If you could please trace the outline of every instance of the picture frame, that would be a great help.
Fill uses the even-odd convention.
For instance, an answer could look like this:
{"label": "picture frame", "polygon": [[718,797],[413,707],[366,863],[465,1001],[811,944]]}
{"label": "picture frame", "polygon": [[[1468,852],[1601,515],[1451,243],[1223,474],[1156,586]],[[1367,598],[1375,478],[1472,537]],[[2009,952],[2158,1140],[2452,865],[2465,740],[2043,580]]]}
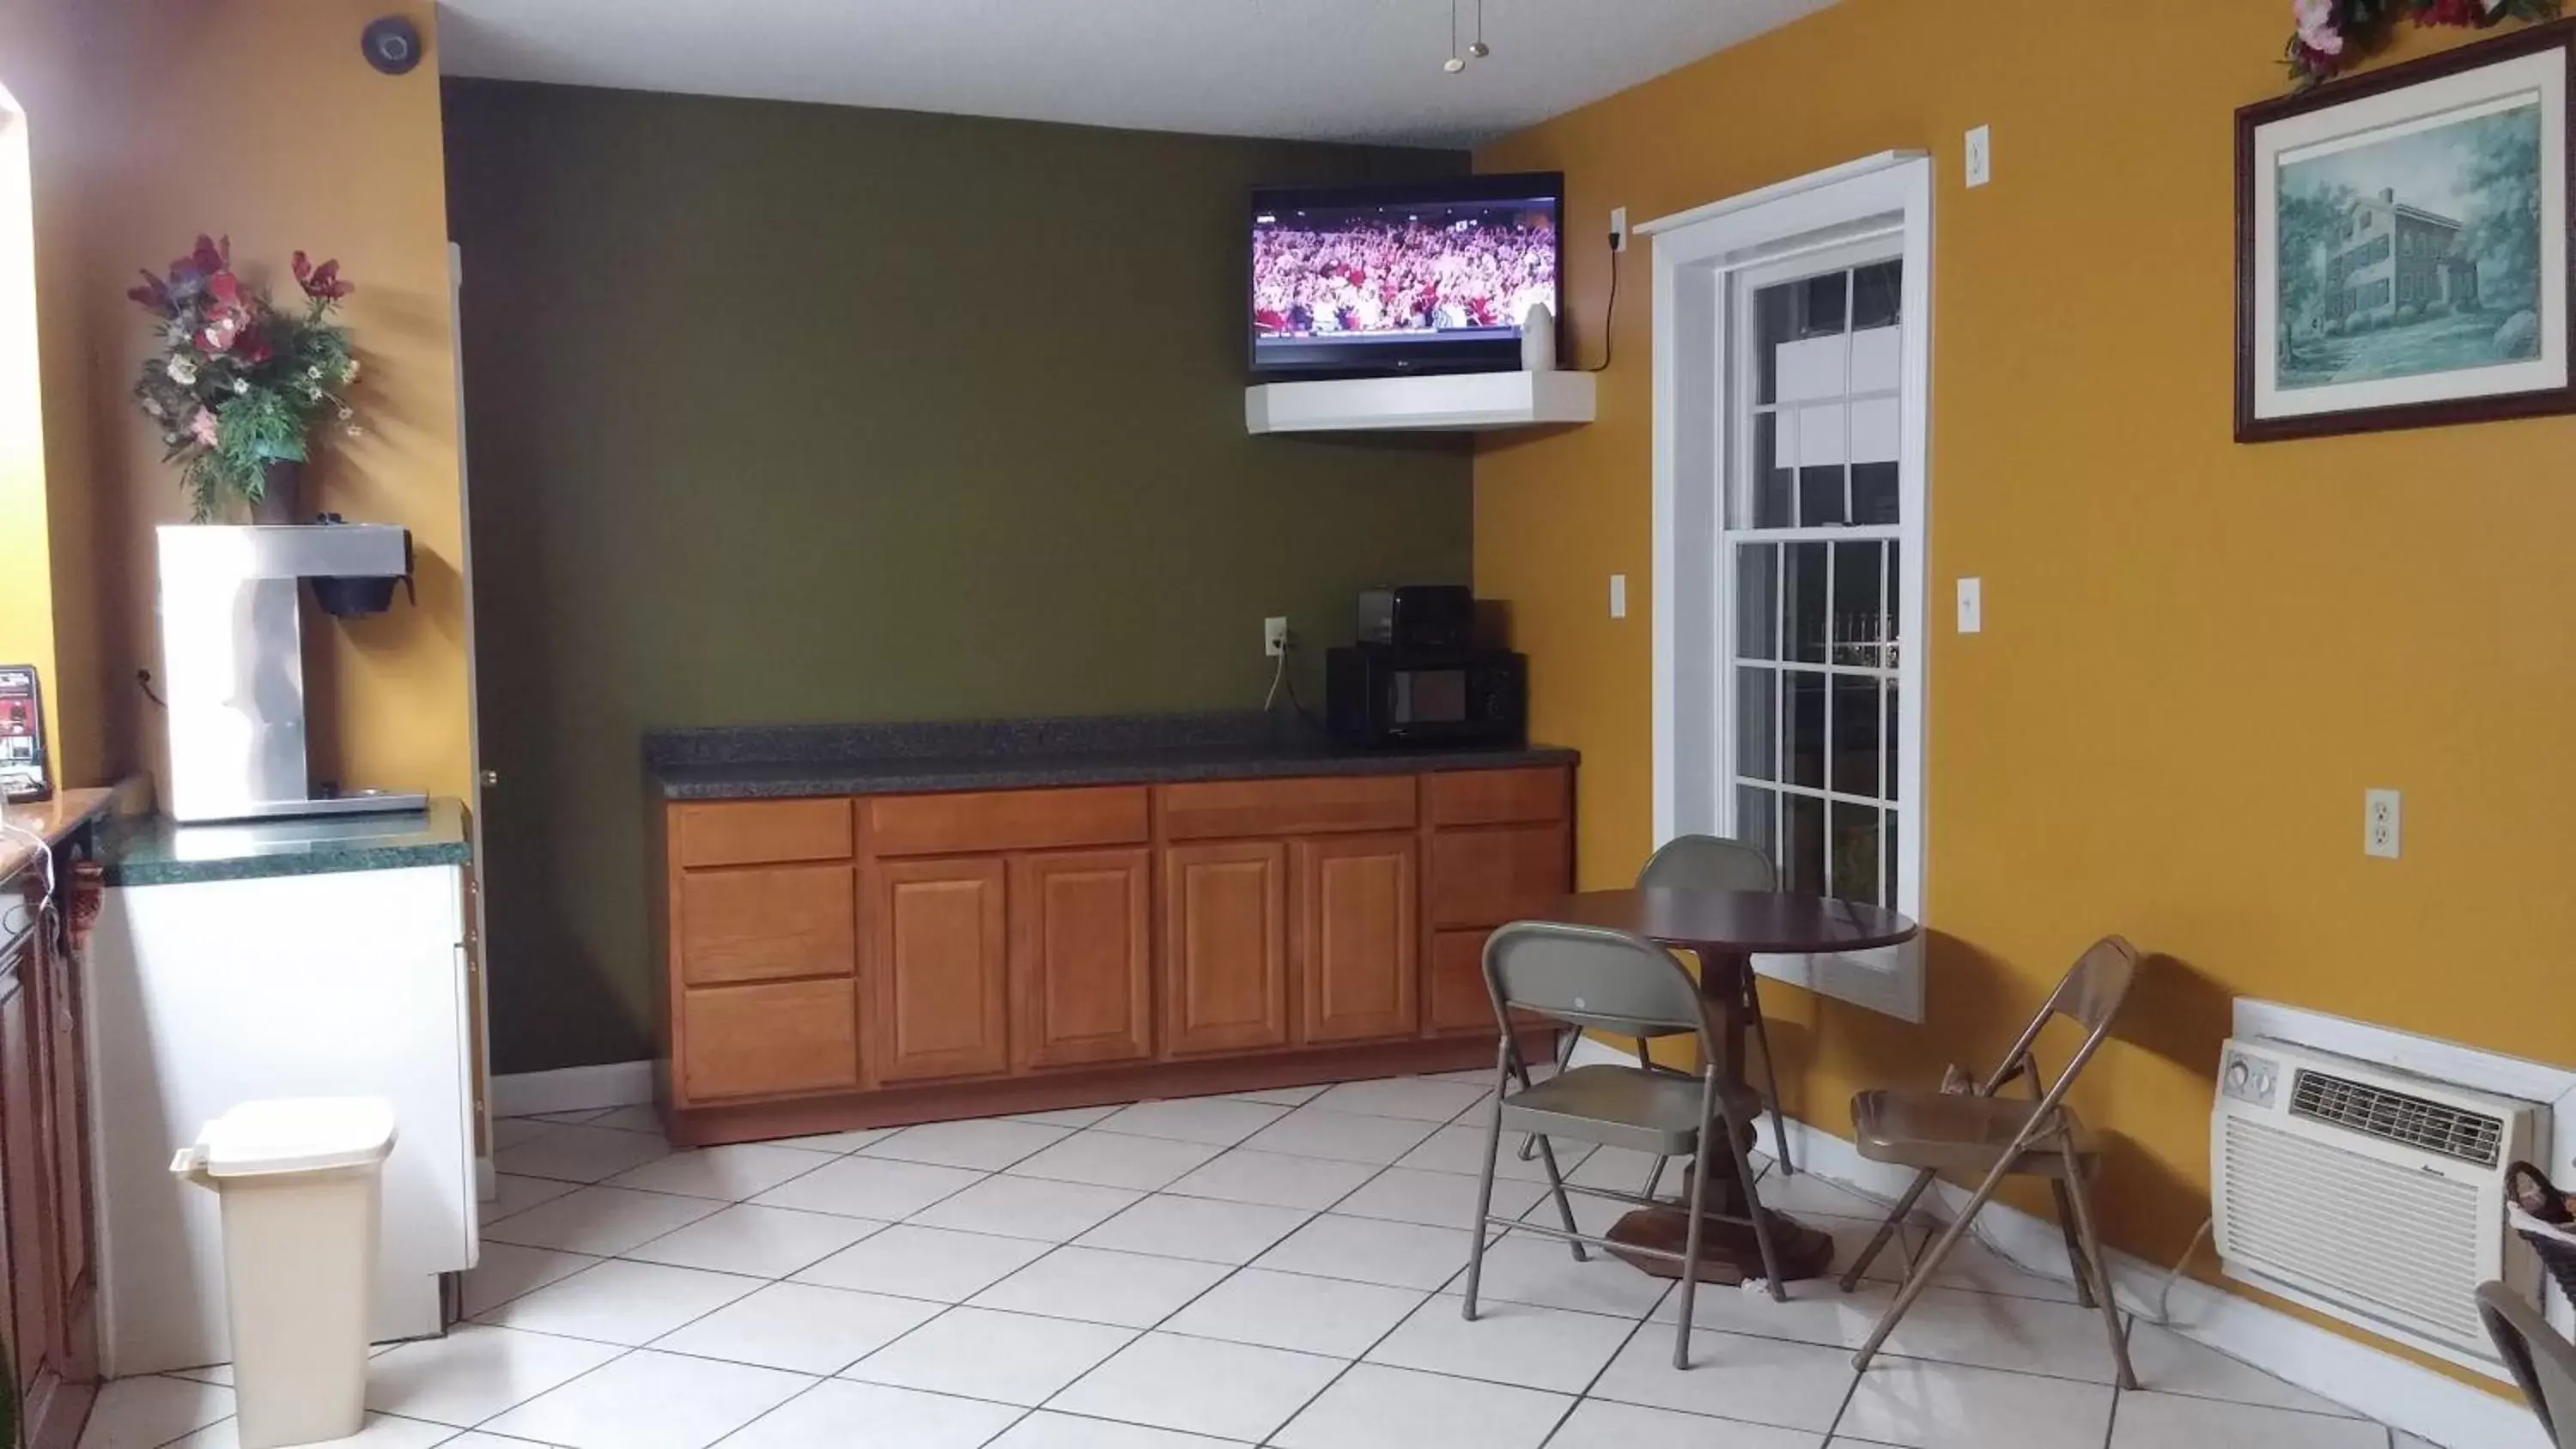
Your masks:
{"label": "picture frame", "polygon": [[2576,19],[2548,24],[2242,108],[2236,113],[2236,441],[2254,442],[2576,412],[2576,248],[2570,245],[2576,163],[2568,109],[2576,91]]}

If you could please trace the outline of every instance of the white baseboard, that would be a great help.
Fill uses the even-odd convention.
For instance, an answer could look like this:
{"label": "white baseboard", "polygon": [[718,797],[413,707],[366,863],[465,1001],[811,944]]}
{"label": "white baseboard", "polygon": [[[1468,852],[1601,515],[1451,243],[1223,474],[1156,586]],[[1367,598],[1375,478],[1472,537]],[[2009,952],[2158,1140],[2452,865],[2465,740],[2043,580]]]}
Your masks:
{"label": "white baseboard", "polygon": [[[2186,1276],[2175,1281],[2166,1307],[2171,1331],[2444,1449],[2550,1449],[2547,1438],[2521,1400],[2486,1392],[2347,1336]],[[1863,1159],[1848,1138],[1793,1120],[1788,1128],[1797,1169],[1890,1205],[1913,1181],[1910,1170]],[[2071,1279],[2063,1238],[2056,1225],[2002,1203],[1990,1203],[1977,1217],[1971,1232],[1984,1246],[2028,1272],[2063,1282]],[[2113,1249],[2109,1255],[2115,1292],[2124,1306],[2152,1317],[2167,1269]],[[1943,1183],[1924,1215],[1943,1222],[1967,1201],[1968,1191]],[[1586,1037],[1575,1050],[1576,1064],[1634,1061],[1629,1054]]]}
{"label": "white baseboard", "polygon": [[489,1101],[495,1117],[524,1116],[649,1104],[653,1099],[653,1062],[632,1061],[492,1077]]}

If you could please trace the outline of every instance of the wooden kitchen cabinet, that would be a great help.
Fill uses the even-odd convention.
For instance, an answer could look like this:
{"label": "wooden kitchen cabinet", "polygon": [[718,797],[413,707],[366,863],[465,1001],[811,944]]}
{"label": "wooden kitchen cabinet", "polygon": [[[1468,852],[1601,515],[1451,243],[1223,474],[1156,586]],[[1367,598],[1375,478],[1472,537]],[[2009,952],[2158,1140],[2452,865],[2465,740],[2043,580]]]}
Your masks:
{"label": "wooden kitchen cabinet", "polygon": [[1287,899],[1288,847],[1277,840],[1170,846],[1163,855],[1163,940],[1165,1051],[1176,1056],[1282,1047],[1290,1042]]}
{"label": "wooden kitchen cabinet", "polygon": [[1301,981],[1300,1038],[1308,1043],[1343,1042],[1413,1035],[1419,1019],[1417,837],[1408,832],[1298,840],[1294,846],[1293,869],[1297,893],[1295,959]]}
{"label": "wooden kitchen cabinet", "polygon": [[1143,1060],[1153,1051],[1152,855],[1145,847],[1029,854],[1013,859],[1008,880],[1014,1066],[1024,1070]]}
{"label": "wooden kitchen cabinet", "polygon": [[875,1023],[869,1035],[873,1077],[883,1083],[999,1074],[1010,1067],[1005,860],[995,855],[877,862],[868,868],[869,949],[865,971]]}
{"label": "wooden kitchen cabinet", "polygon": [[664,802],[656,933],[668,973],[661,1078],[667,1127],[682,1146],[1487,1065],[1494,1031],[1478,964],[1488,930],[1542,909],[1571,884],[1571,767],[1550,764],[1404,771],[733,802]]}
{"label": "wooden kitchen cabinet", "polygon": [[[0,1317],[17,1405],[18,1444],[26,1449],[71,1449],[80,1436],[96,1391],[96,1280],[86,1111],[76,964],[60,914],[37,912],[37,881],[0,879],[0,1215],[6,1306]],[[96,890],[92,879],[75,879],[67,865],[62,874],[66,911],[74,895]]]}

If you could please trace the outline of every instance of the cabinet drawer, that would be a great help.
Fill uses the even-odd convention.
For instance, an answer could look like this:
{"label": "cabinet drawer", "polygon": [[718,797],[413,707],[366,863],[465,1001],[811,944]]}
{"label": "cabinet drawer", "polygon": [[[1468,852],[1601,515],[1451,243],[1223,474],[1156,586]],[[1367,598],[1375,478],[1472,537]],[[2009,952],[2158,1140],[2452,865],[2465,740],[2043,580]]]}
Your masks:
{"label": "cabinet drawer", "polygon": [[1433,827],[1557,821],[1567,818],[1569,774],[1564,768],[1552,766],[1528,769],[1461,771],[1430,774],[1424,781],[1425,813]]}
{"label": "cabinet drawer", "polygon": [[855,884],[848,865],[811,865],[684,873],[681,880],[678,925],[683,980],[693,986],[790,977],[850,974],[855,960]]}
{"label": "cabinet drawer", "polygon": [[871,851],[880,857],[1047,849],[1144,843],[1148,837],[1148,792],[1142,785],[881,797],[868,802]]}
{"label": "cabinet drawer", "polygon": [[[1495,1035],[1496,1022],[1482,967],[1483,948],[1491,932],[1483,929],[1437,931],[1433,934],[1429,965],[1425,975],[1427,1032],[1436,1035]],[[1516,1027],[1546,1026],[1549,1019],[1515,1009],[1512,1016]]]}
{"label": "cabinet drawer", "polygon": [[1567,833],[1563,825],[1487,827],[1439,832],[1430,837],[1429,910],[1434,928],[1488,927],[1541,914],[1569,888],[1570,851]]}
{"label": "cabinet drawer", "polygon": [[731,986],[689,990],[683,995],[683,1075],[685,1096],[692,1101],[856,1087],[859,1077],[854,985],[846,979]]}
{"label": "cabinet drawer", "polygon": [[1416,822],[1416,780],[1410,776],[1353,776],[1193,783],[1160,787],[1160,806],[1166,839],[1180,840],[1410,829]]}
{"label": "cabinet drawer", "polygon": [[693,868],[717,866],[848,859],[852,854],[852,810],[847,799],[804,799],[679,805],[671,807],[673,836],[680,865]]}

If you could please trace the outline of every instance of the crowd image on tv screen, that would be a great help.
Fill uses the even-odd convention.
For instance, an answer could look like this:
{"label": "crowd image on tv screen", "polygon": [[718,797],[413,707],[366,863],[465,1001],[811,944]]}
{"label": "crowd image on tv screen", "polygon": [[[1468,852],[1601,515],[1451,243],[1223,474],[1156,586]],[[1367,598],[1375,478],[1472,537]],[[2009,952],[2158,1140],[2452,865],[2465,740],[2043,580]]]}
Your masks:
{"label": "crowd image on tv screen", "polygon": [[1429,219],[1359,215],[1261,225],[1254,232],[1253,303],[1257,335],[1280,338],[1517,327],[1533,303],[1557,304],[1557,243],[1553,218],[1546,212],[1497,209],[1469,214],[1449,213]]}

